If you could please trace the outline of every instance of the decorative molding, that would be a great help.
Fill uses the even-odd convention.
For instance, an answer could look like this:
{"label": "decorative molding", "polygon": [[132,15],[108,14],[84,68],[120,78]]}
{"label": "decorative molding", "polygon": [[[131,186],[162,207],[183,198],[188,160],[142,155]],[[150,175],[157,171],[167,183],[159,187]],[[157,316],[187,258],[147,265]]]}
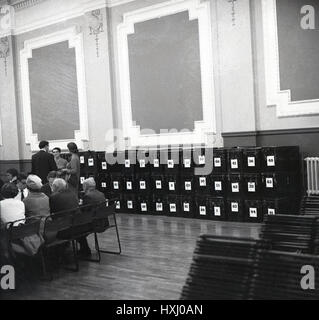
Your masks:
{"label": "decorative molding", "polygon": [[6,37],[0,38],[0,59],[4,61],[4,66],[5,76],[7,76],[7,60],[9,56],[10,50],[9,39],[7,35]]}
{"label": "decorative molding", "polygon": [[[55,0],[27,0],[25,1],[12,1],[11,9],[17,7],[16,13],[15,26],[12,30],[8,30],[0,32],[0,36],[11,35],[17,35],[36,30],[72,19],[83,16],[87,13],[96,10],[106,8],[110,8],[132,2],[137,0],[87,0],[65,1],[62,9],[61,6],[57,6],[52,10],[52,2]],[[40,16],[38,13],[36,19],[28,20],[28,10],[36,10],[36,6],[40,4],[44,5],[41,9]],[[46,12],[45,4],[51,2],[51,6],[48,5],[48,11],[53,11],[50,15],[41,15]]]}
{"label": "decorative molding", "polygon": [[15,12],[14,8],[11,5],[5,4],[1,5],[0,6],[0,38],[1,38],[12,35],[13,30],[15,23],[14,25],[15,19]]}
{"label": "decorative molding", "polygon": [[24,48],[20,53],[21,77],[23,108],[25,134],[26,144],[31,145],[31,150],[34,151],[38,150],[38,134],[32,131],[32,118],[30,92],[29,69],[28,59],[32,58],[32,50],[58,43],[68,40],[70,48],[75,48],[76,59],[77,79],[79,107],[80,130],[75,131],[75,140],[67,140],[49,141],[52,147],[57,144],[66,151],[67,147],[67,144],[72,141],[78,144],[78,147],[82,149],[85,141],[88,141],[88,127],[87,104],[85,72],[83,49],[83,37],[82,33],[77,33],[76,28],[71,28],[40,37],[31,39],[24,42]]}
{"label": "decorative molding", "polygon": [[279,135],[306,134],[318,134],[319,132],[319,127],[317,128],[304,128],[288,129],[268,130],[255,131],[239,132],[232,132],[222,133],[222,137],[224,138],[233,137],[247,137],[275,135]]}
{"label": "decorative molding", "polygon": [[[210,5],[209,1],[203,2],[196,0],[176,0],[162,3],[124,14],[123,23],[118,26],[117,31],[119,66],[120,94],[120,101],[124,138],[129,139],[130,146],[142,146],[190,144],[209,144],[210,135],[216,134],[215,113],[215,101],[213,72],[213,60],[211,26]],[[128,35],[134,33],[134,24],[161,17],[179,13],[184,11],[188,11],[190,20],[198,19],[199,29],[200,54],[201,70],[203,121],[195,121],[195,130],[192,132],[187,132],[156,134],[142,134],[139,126],[135,125],[132,115],[130,77],[128,42]]]}
{"label": "decorative molding", "polygon": [[245,132],[230,132],[222,133],[222,137],[224,138],[227,137],[253,137],[257,135],[257,131],[247,131]]}
{"label": "decorative molding", "polygon": [[[87,6],[99,6],[99,8],[108,7],[113,7],[125,4],[136,0],[90,0],[89,2],[92,4],[87,4]],[[12,0],[8,2],[10,3],[9,4],[14,7],[15,10],[22,10],[36,5],[40,3],[49,0]]]}
{"label": "decorative molding", "polygon": [[231,5],[231,10],[232,10],[231,14],[232,18],[232,26],[236,26],[236,9],[235,5],[237,1],[238,0],[227,0]]}
{"label": "decorative molding", "polygon": [[93,10],[89,15],[89,23],[90,35],[94,35],[95,37],[96,45],[96,49],[97,57],[99,57],[99,35],[104,32],[103,15],[100,9],[96,9],[98,10]]}
{"label": "decorative molding", "polygon": [[12,0],[8,3],[16,10],[20,10],[28,8],[32,6],[34,6],[42,2],[47,0]]}
{"label": "decorative molding", "polygon": [[291,101],[291,90],[280,90],[280,76],[279,53],[278,30],[277,17],[276,0],[262,0],[263,25],[264,35],[265,65],[266,91],[267,106],[276,106],[277,117],[289,117],[300,116],[315,115],[319,114],[319,99],[299,101]]}

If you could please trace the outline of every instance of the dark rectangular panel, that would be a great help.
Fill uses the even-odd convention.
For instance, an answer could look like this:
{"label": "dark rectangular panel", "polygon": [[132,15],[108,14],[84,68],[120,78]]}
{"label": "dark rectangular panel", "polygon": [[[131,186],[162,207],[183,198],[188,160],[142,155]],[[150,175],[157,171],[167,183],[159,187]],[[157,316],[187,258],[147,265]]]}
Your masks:
{"label": "dark rectangular panel", "polygon": [[29,61],[30,92],[31,96],[31,107],[33,132],[39,134],[39,140],[63,140],[74,139],[74,131],[80,129],[79,120],[78,92],[77,83],[75,48],[69,48],[68,41],[59,43],[33,50],[33,56]]}
{"label": "dark rectangular panel", "polygon": [[179,130],[186,129],[193,131],[194,127],[194,121],[203,120],[201,86],[201,77],[198,20],[189,21],[188,11],[135,24],[135,33],[128,36],[132,106],[133,120],[144,129],[151,129],[159,133],[161,129],[175,129]]}
{"label": "dark rectangular panel", "polygon": [[301,26],[301,20],[303,16],[301,13],[301,8],[306,5],[312,5],[319,16],[319,5],[318,0],[311,0],[307,1],[301,0],[277,0],[277,10],[278,30],[280,69],[280,76],[281,90],[291,89],[292,101],[308,100],[313,99],[319,99],[319,33],[318,22],[315,30],[304,30]]}

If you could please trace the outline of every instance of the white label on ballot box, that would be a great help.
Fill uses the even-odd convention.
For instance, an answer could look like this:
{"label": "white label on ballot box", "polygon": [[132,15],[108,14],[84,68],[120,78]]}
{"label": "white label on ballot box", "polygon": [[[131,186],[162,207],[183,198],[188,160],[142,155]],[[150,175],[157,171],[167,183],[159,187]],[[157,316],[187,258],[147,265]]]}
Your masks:
{"label": "white label on ballot box", "polygon": [[168,168],[172,169],[173,167],[174,169],[174,160],[168,160],[167,164]]}
{"label": "white label on ballot box", "polygon": [[141,190],[145,190],[146,188],[146,182],[144,181],[140,181],[140,188]]}
{"label": "white label on ballot box", "polygon": [[90,158],[89,160],[88,158],[88,165],[89,167],[93,167],[94,165],[94,159]]}
{"label": "white label on ballot box", "polygon": [[269,188],[273,188],[274,186],[273,182],[273,178],[267,178],[266,181],[266,187]]}
{"label": "white label on ballot box", "polygon": [[202,187],[206,187],[207,186],[206,179],[205,177],[200,177],[202,178],[199,178],[201,188]]}
{"label": "white label on ballot box", "polygon": [[80,179],[80,183],[83,184],[85,180],[85,177],[81,177]]}
{"label": "white label on ballot box", "polygon": [[159,159],[154,159],[153,164],[154,168],[159,168]]}
{"label": "white label on ballot box", "polygon": [[127,191],[128,190],[132,190],[132,182],[130,181],[129,180],[126,184]]}
{"label": "white label on ballot box", "polygon": [[171,191],[175,191],[175,182],[169,182],[169,190]]}
{"label": "white label on ballot box", "polygon": [[274,167],[275,165],[275,156],[267,156],[267,166],[270,167]]}
{"label": "white label on ballot box", "polygon": [[162,181],[160,180],[156,180],[156,189],[162,189]]}
{"label": "white label on ballot box", "polygon": [[231,159],[231,169],[238,169],[238,160],[236,159]]}
{"label": "white label on ballot box", "polygon": [[107,162],[102,162],[102,170],[107,170]]}
{"label": "white label on ballot box", "polygon": [[215,184],[215,191],[222,191],[222,182],[220,181],[215,181],[214,186]]}
{"label": "white label on ballot box", "polygon": [[217,167],[221,167],[222,163],[221,165],[221,158],[214,158],[214,166]]}
{"label": "white label on ballot box", "polygon": [[127,201],[127,205],[128,209],[133,209],[133,202],[131,201]]}
{"label": "white label on ballot box", "polygon": [[185,159],[184,162],[184,167],[186,168],[190,168],[191,166],[191,160],[189,159]]}
{"label": "white label on ballot box", "polygon": [[106,182],[102,182],[101,184],[102,188],[107,188],[107,186]]}
{"label": "white label on ballot box", "polygon": [[177,211],[176,208],[176,204],[170,204],[170,212],[176,212]]}
{"label": "white label on ballot box", "polygon": [[255,167],[255,157],[249,157],[247,158],[248,162],[248,167]]}
{"label": "white label on ballot box", "polygon": [[183,206],[185,212],[189,212],[190,210],[190,204],[188,203],[184,203]]}
{"label": "white label on ballot box", "polygon": [[85,164],[85,157],[83,156],[80,157],[80,162],[81,164]]}
{"label": "white label on ballot box", "polygon": [[238,193],[239,191],[239,183],[232,183],[232,192],[234,193]]}
{"label": "white label on ballot box", "polygon": [[163,211],[163,204],[161,203],[156,203],[156,211],[161,211],[159,212]]}
{"label": "white label on ballot box", "polygon": [[142,158],[139,162],[140,168],[145,168],[146,164],[145,165],[145,160],[143,159]]}
{"label": "white label on ballot box", "polygon": [[219,207],[214,207],[214,215],[219,217],[220,215],[221,217],[221,208]]}
{"label": "white label on ballot box", "polygon": [[206,206],[200,206],[199,210],[200,208],[200,215],[206,215]]}
{"label": "white label on ballot box", "polygon": [[126,168],[130,168],[131,164],[130,160],[128,159],[126,159],[125,162],[125,166]]}
{"label": "white label on ballot box", "polygon": [[199,164],[200,165],[205,165],[205,156],[203,155],[201,156],[199,156],[198,158],[199,162],[198,160]]}
{"label": "white label on ballot box", "polygon": [[118,181],[114,181],[113,184],[114,189],[118,190],[119,188],[119,182]]}
{"label": "white label on ballot box", "polygon": [[276,214],[276,210],[274,209],[270,209],[269,207],[268,211],[268,215],[275,215]]}
{"label": "white label on ballot box", "polygon": [[239,212],[239,206],[237,202],[232,202],[231,205],[231,211],[234,212]]}
{"label": "white label on ballot box", "polygon": [[257,208],[250,208],[249,211],[250,218],[257,218]]}
{"label": "white label on ballot box", "polygon": [[120,209],[121,207],[119,200],[117,203],[116,201],[116,209]]}
{"label": "white label on ballot box", "polygon": [[256,186],[254,182],[249,182],[248,185],[248,192],[256,192]]}
{"label": "white label on ballot box", "polygon": [[145,203],[141,203],[141,210],[142,212],[146,212],[147,210],[147,204]]}
{"label": "white label on ballot box", "polygon": [[188,181],[186,181],[185,184],[185,190],[187,191],[191,191],[192,189],[192,183]]}

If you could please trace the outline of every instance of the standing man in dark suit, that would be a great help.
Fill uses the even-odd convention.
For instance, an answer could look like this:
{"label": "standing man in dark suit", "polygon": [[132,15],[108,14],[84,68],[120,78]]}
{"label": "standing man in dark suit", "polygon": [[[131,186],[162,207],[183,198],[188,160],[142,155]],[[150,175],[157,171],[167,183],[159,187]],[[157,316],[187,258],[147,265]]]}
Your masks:
{"label": "standing man in dark suit", "polygon": [[57,171],[57,166],[53,155],[49,153],[49,142],[47,141],[41,141],[39,145],[39,147],[40,151],[34,155],[32,157],[32,174],[39,176],[42,180],[42,183],[45,184],[47,183],[47,177],[49,172],[53,171]]}

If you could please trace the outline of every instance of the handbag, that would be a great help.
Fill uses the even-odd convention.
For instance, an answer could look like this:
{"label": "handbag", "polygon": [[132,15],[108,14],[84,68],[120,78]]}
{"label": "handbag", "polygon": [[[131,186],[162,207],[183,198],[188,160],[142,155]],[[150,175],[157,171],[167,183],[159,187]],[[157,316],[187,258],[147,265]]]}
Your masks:
{"label": "handbag", "polygon": [[43,235],[44,231],[45,218],[41,218],[40,221],[39,233],[35,234],[22,238],[12,243],[11,242],[11,246],[13,253],[20,255],[23,255],[31,257],[35,256],[39,251],[42,246],[45,242]]}

